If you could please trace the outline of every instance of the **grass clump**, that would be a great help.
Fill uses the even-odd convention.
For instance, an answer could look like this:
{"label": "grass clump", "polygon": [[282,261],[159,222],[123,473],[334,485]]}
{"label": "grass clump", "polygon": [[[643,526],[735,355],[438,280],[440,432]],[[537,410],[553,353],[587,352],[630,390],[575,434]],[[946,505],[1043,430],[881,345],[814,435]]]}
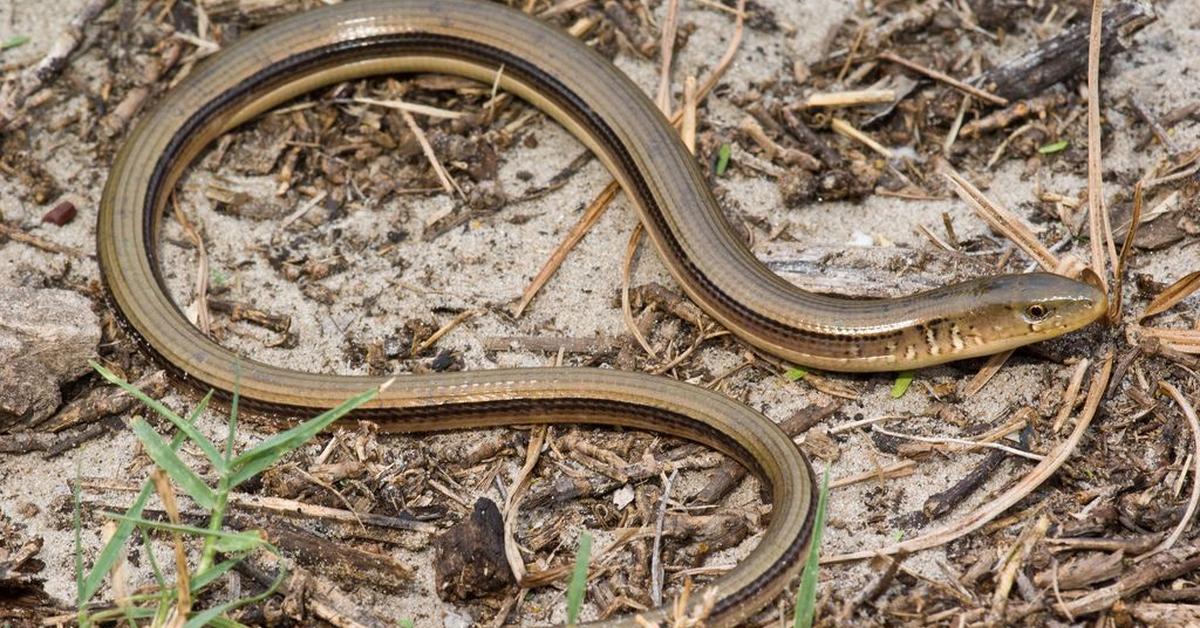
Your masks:
{"label": "grass clump", "polygon": [[[209,392],[185,419],[95,362],[90,365],[104,378],[127,391],[148,408],[171,423],[177,432],[167,441],[144,419],[134,418],[131,428],[157,467],[153,478],[146,480],[131,506],[122,514],[102,513],[116,523],[115,531],[104,545],[91,569],[85,571],[81,539],[82,518],[78,483],[74,488],[74,529],[78,624],[84,626],[124,620],[128,625],[181,625],[192,628],[208,625],[237,626],[226,613],[272,595],[287,575],[282,566],[273,584],[258,595],[242,597],[202,610],[192,609],[192,601],[239,563],[257,552],[280,555],[259,530],[231,531],[222,528],[231,491],[273,465],[286,453],[303,445],[322,430],[377,394],[377,388],[356,395],[338,406],[235,455],[233,444],[237,427],[239,395],[236,385],[230,407],[228,437],[220,448],[194,427],[195,420],[204,412],[213,394]],[[92,611],[89,602],[96,596],[106,576],[115,566],[136,529],[157,583],[146,592],[119,599],[116,607]],[[201,527],[147,520],[140,516],[151,494],[157,491],[171,513],[174,493],[167,478],[207,513],[207,525]],[[150,536],[155,531],[169,533],[176,541],[175,573],[165,574],[151,549]],[[215,473],[215,482],[205,480],[175,453],[186,442],[190,442],[204,454]],[[200,559],[194,566],[189,565],[183,547],[185,539],[200,543]]]}

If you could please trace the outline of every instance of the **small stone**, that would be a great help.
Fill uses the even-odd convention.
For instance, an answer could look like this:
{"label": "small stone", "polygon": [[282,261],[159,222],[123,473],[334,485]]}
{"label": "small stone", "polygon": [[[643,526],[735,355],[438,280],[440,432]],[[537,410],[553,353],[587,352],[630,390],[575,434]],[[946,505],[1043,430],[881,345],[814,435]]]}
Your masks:
{"label": "small stone", "polygon": [[514,584],[514,579],[504,551],[503,522],[496,504],[487,498],[478,498],[471,514],[433,541],[435,553],[435,585],[438,596],[444,601],[465,601],[487,595],[504,589]]}
{"label": "small stone", "polygon": [[385,338],[383,342],[383,348],[384,354],[387,359],[398,359],[404,356],[405,350],[405,344],[399,336],[392,335]]}
{"label": "small stone", "polygon": [[801,59],[796,59],[793,65],[793,77],[798,85],[802,85],[807,82],[811,75],[809,68]]}
{"label": "small stone", "polygon": [[61,402],[59,390],[52,377],[46,370],[36,363],[24,363],[18,364],[6,363],[0,365],[0,406],[0,432],[5,432],[23,425],[35,424],[51,415]]}
{"label": "small stone", "polygon": [[454,352],[448,349],[443,349],[429,362],[429,368],[436,372],[455,371],[462,370],[464,365],[460,356]]}
{"label": "small stone", "polygon": [[77,214],[76,206],[70,201],[64,200],[46,213],[42,218],[42,222],[48,222],[60,227],[72,221]]}
{"label": "small stone", "polygon": [[634,490],[630,484],[626,484],[613,493],[613,498],[614,504],[618,510],[622,510],[634,500],[635,496]]}
{"label": "small stone", "polygon": [[469,628],[475,624],[474,619],[468,614],[457,612],[453,610],[446,610],[444,614],[443,623],[443,628]]}
{"label": "small stone", "polygon": [[35,424],[51,415],[61,403],[59,386],[89,372],[88,360],[94,358],[101,334],[98,317],[93,313],[88,299],[73,291],[52,289],[13,288],[0,290],[0,432],[19,424]]}
{"label": "small stone", "polygon": [[873,247],[876,241],[870,235],[856,230],[852,232],[850,239],[846,242],[847,246],[865,248]]}

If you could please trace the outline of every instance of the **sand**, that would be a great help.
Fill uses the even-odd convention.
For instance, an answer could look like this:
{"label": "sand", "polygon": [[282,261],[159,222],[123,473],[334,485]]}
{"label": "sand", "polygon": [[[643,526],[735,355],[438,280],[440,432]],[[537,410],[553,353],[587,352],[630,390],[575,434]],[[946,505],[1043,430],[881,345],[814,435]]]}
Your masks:
{"label": "sand", "polygon": [[[258,360],[316,371],[363,374],[346,356],[346,347],[384,339],[409,318],[430,318],[430,312],[483,307],[488,311],[456,328],[438,344],[460,352],[468,369],[547,365],[554,357],[530,352],[485,352],[485,338],[510,335],[617,336],[625,330],[613,298],[620,281],[621,253],[637,217],[621,196],[575,250],[521,320],[496,313],[515,301],[609,175],[593,161],[558,191],[537,200],[507,206],[494,216],[457,228],[428,244],[411,237],[386,258],[356,252],[396,225],[418,234],[427,219],[451,207],[447,197],[360,201],[332,225],[281,232],[274,221],[252,222],[216,212],[202,190],[215,179],[266,197],[274,181],[223,172],[194,171],[183,185],[182,204],[208,235],[210,264],[230,281],[234,297],[270,311],[290,313],[299,341],[294,349],[265,348],[272,334],[246,326],[226,344]],[[904,247],[927,249],[931,244],[914,230],[921,223],[940,233],[941,213],[949,212],[961,239],[987,232],[987,227],[957,200],[915,202],[876,196],[861,202],[831,202],[784,210],[775,181],[738,167],[724,183],[732,215],[758,220],[763,234],[783,224],[792,240],[771,244],[796,257],[809,246],[843,246],[860,233]],[[1192,60],[1200,57],[1200,11],[1183,0],[1162,4],[1162,19],[1137,36],[1141,44],[1107,64],[1105,79],[1105,170],[1121,181],[1133,181],[1153,162],[1136,144],[1146,131],[1121,103],[1130,96],[1159,114],[1200,97]],[[135,438],[123,430],[47,462],[39,454],[0,456],[0,512],[25,526],[25,535],[44,537],[46,591],[65,605],[73,604],[71,531],[66,506],[72,476],[139,477]],[[825,552],[865,550],[923,532],[899,525],[899,516],[919,510],[925,499],[961,478],[983,455],[978,453],[932,457],[906,478],[850,486],[832,492]],[[20,199],[17,183],[0,179],[0,208],[6,220],[50,240],[92,252],[96,208],[108,164],[93,159],[94,147],[34,125],[30,150],[54,174],[79,207],[80,217],[63,228],[38,223],[40,216],[59,199],[41,205]],[[831,32],[853,10],[853,3],[836,0],[764,0],[786,28],[773,34],[750,30],[721,93],[738,93],[756,81],[788,74],[794,60],[817,61]],[[924,384],[964,384],[969,375],[954,367],[923,370],[911,391],[899,400],[891,397],[892,376],[829,376],[860,391],[827,425],[893,414],[914,417],[886,424],[890,430],[926,435],[960,436],[961,429],[932,417],[937,403]],[[1013,407],[1037,404],[1044,390],[1060,390],[1072,368],[1022,356],[1005,368],[982,392],[958,405],[973,420],[998,425]],[[418,571],[413,587],[396,596],[359,588],[352,593],[364,608],[416,618],[418,625],[452,625],[454,617],[485,621],[480,607],[444,605],[434,596],[429,551],[396,551]],[[553,122],[539,120],[534,128],[538,147],[516,146],[502,154],[501,181],[510,194],[545,181],[584,148]],[[0,285],[86,285],[99,279],[93,259],[72,260],[9,242],[0,247]],[[0,62],[37,58],[82,2],[78,0],[15,0],[0,6],[0,33],[30,33],[32,42],[0,56]],[[340,255],[347,269],[319,283],[341,295],[332,306],[319,305],[277,274],[266,259],[280,241],[307,236],[300,248],[311,256]],[[723,390],[779,421],[804,406],[830,400],[809,386],[747,370],[730,378]],[[708,70],[730,31],[727,15],[685,2],[681,19],[698,27],[676,62],[675,78]],[[1035,184],[1018,160],[1002,160],[991,174],[990,198],[1028,218],[1036,209]],[[836,480],[897,460],[877,451],[866,431],[854,430],[837,438],[841,453],[829,473]],[[1137,270],[1168,282],[1200,266],[1200,247],[1188,246],[1137,257]],[[189,304],[195,252],[167,244],[163,271],[177,301]],[[947,518],[966,513],[1030,468],[1027,463],[1007,461],[985,487]],[[1041,186],[1070,197],[1086,187],[1085,172],[1051,166],[1042,169]],[[726,98],[714,97],[705,111],[707,122],[730,138],[744,114]],[[735,343],[714,343],[700,350],[699,361],[714,373],[739,364],[742,350]],[[821,590],[856,586],[869,576],[862,564],[823,569]],[[622,55],[617,64],[648,92],[657,84],[657,63]],[[912,556],[905,565],[927,577],[944,579],[945,547]],[[652,250],[643,248],[633,283],[672,281]],[[532,596],[526,604],[553,608],[539,620],[563,621],[563,594],[551,589]],[[1000,46],[982,46],[991,59],[1005,59],[1032,44],[1032,36],[1017,33]],[[753,536],[738,548],[712,557],[711,564],[731,564],[756,544]],[[747,483],[727,503],[759,507],[756,487]],[[1084,356],[1096,346],[1091,336],[1066,341],[1065,353]],[[1184,123],[1173,137],[1179,146],[1194,146],[1200,127]],[[99,60],[86,51],[72,64],[86,82]],[[85,518],[84,546],[95,551],[101,520]],[[209,412],[201,426],[213,437],[225,433],[221,415]],[[702,484],[703,474],[685,474],[678,488],[684,494]],[[475,442],[480,433],[431,437],[450,444]],[[48,118],[66,114],[79,97],[50,105]],[[176,409],[190,408],[189,397],[171,393],[164,401]],[[388,448],[414,447],[415,438],[386,439]],[[508,483],[520,466],[515,457],[500,475]],[[39,506],[32,518],[17,513],[24,503]],[[126,494],[104,496],[113,505],[125,504]],[[178,225],[168,220],[167,237],[179,237]],[[518,170],[534,174],[531,183],[517,179]],[[251,431],[242,440],[250,443],[266,434]],[[434,315],[443,324],[453,315]]]}

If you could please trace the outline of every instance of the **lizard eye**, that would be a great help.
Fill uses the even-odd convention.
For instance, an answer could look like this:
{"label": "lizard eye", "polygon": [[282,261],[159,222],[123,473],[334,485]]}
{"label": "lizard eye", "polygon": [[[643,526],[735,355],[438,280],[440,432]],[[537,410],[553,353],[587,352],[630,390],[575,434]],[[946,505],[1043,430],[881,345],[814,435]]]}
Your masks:
{"label": "lizard eye", "polygon": [[1032,322],[1040,321],[1046,318],[1049,313],[1049,309],[1044,305],[1039,303],[1035,303],[1028,306],[1025,311],[1026,319]]}

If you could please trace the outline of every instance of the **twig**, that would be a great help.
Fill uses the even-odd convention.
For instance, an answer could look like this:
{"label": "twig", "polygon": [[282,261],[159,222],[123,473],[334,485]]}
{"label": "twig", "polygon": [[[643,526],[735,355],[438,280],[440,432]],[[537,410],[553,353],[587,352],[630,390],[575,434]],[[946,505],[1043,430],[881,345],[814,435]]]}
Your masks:
{"label": "twig", "polygon": [[830,482],[829,489],[836,489],[866,481],[892,479],[908,476],[914,472],[917,463],[912,460],[903,460],[897,463],[884,467],[874,469],[838,479]]}
{"label": "twig", "polygon": [[695,154],[695,147],[698,103],[697,96],[697,82],[694,76],[689,75],[685,80],[683,110],[680,127],[680,135],[689,152]]}
{"label": "twig", "polygon": [[1069,621],[1073,623],[1075,619],[1066,606],[1059,587],[1058,564],[1057,559],[1052,558],[1052,587],[1059,610],[1065,614]]}
{"label": "twig", "polygon": [[[38,428],[46,431],[58,432],[81,423],[94,421],[102,417],[124,412],[137,403],[136,399],[122,389],[115,387],[98,387],[70,403]],[[166,393],[168,386],[168,380],[164,370],[155,370],[133,382],[134,387],[149,396],[157,399]]]}
{"label": "twig", "polygon": [[961,131],[966,112],[969,110],[971,103],[971,95],[964,95],[955,118],[944,142],[942,151],[944,155],[949,155],[950,151]]}
{"label": "twig", "polygon": [[672,487],[678,473],[678,469],[674,469],[664,482],[663,491],[658,508],[651,557],[651,601],[655,607],[662,606],[663,568],[661,560],[661,545],[664,523],[668,502]]}
{"label": "twig", "polygon": [[894,432],[885,429],[877,425],[873,425],[872,430],[891,437],[938,444],[953,444],[966,445],[970,448],[982,447],[991,448],[1036,461],[1041,461],[1046,458],[1040,455],[994,442],[985,442],[949,437],[925,437]]}
{"label": "twig", "polygon": [[671,114],[670,91],[670,69],[672,61],[677,27],[677,19],[679,0],[668,0],[665,17],[661,29],[661,45],[660,78],[655,102],[664,114]]}
{"label": "twig", "polygon": [[1101,370],[1092,378],[1086,403],[1071,435],[1046,456],[1033,470],[1014,486],[961,519],[937,531],[877,549],[834,555],[822,558],[822,564],[852,561],[871,558],[879,554],[895,554],[902,551],[911,553],[938,546],[962,537],[983,526],[1025,497],[1053,475],[1071,455],[1094,418],[1105,391],[1112,368],[1113,357],[1111,353],[1105,357]]}
{"label": "twig", "polygon": [[240,493],[232,493],[229,498],[230,504],[235,504],[243,508],[261,510],[289,517],[308,517],[355,525],[369,525],[393,529],[427,532],[436,532],[436,527],[429,523],[408,518],[368,513],[357,513],[335,508],[280,498],[259,496]]}
{"label": "twig", "polygon": [[1008,350],[1006,351],[989,356],[984,365],[968,383],[964,391],[965,397],[970,397],[979,392],[999,371],[1016,350]]}
{"label": "twig", "polygon": [[461,312],[450,321],[437,330],[428,338],[415,347],[411,353],[413,356],[418,355],[427,349],[460,324],[478,314],[480,311],[471,309]]}
{"label": "twig", "polygon": [[888,40],[900,33],[920,28],[929,23],[943,6],[942,0],[926,0],[905,11],[890,16],[881,24],[865,24],[863,30],[867,34],[866,47],[870,49],[876,48],[880,43]]}
{"label": "twig", "polygon": [[941,81],[963,92],[968,95],[977,97],[999,106],[1008,106],[1009,100],[965,83],[944,73],[901,57],[890,51],[878,55],[878,58],[898,64],[928,76],[936,80]]}
{"label": "twig", "polygon": [[208,306],[214,311],[227,314],[232,321],[245,321],[281,334],[286,334],[290,329],[292,320],[290,316],[271,313],[241,303],[209,297]]}
{"label": "twig", "polygon": [[1191,177],[1200,171],[1200,161],[1198,161],[1186,169],[1177,171],[1173,173],[1152,179],[1146,181],[1146,187],[1149,188]]}
{"label": "twig", "polygon": [[1128,100],[1135,113],[1150,127],[1153,135],[1167,151],[1167,153],[1173,155],[1178,153],[1178,149],[1171,140],[1167,132],[1156,118],[1139,103],[1134,97],[1130,96]]}
{"label": "twig", "polygon": [[984,166],[989,170],[1000,160],[1010,143],[1023,134],[1036,128],[1036,124],[1031,122],[1023,125],[1013,131],[1001,142],[997,145],[989,159]]}
{"label": "twig", "polygon": [[541,19],[546,19],[555,15],[568,12],[592,2],[594,0],[560,0],[538,14]]}
{"label": "twig", "polygon": [[281,221],[276,229],[282,231],[305,215],[309,211],[318,205],[327,197],[328,193],[325,189],[321,191],[304,203]]}
{"label": "twig", "polygon": [[1138,329],[1143,335],[1152,337],[1162,342],[1168,348],[1181,353],[1192,354],[1200,353],[1200,330],[1176,329],[1170,329],[1150,327],[1139,327]]}
{"label": "twig", "polygon": [[516,582],[521,585],[526,575],[525,566],[515,539],[516,516],[529,485],[528,481],[537,462],[547,434],[548,427],[543,425],[533,429],[526,451],[526,459],[508,491],[508,495],[503,509],[505,554]]}
{"label": "twig", "polygon": [[[714,504],[732,491],[747,474],[746,467],[728,458],[710,477],[707,483],[690,498],[689,502],[695,504]],[[840,403],[835,402],[822,406],[811,405],[796,412],[780,424],[780,428],[791,437],[796,437],[833,415],[840,406]]]}
{"label": "twig", "polygon": [[592,337],[533,336],[490,336],[483,339],[484,351],[511,351],[518,350],[553,353],[585,353],[596,354],[614,351],[622,347],[631,346],[625,337],[598,336]]}
{"label": "twig", "polygon": [[333,103],[344,102],[352,102],[374,106],[382,107],[444,119],[458,119],[468,115],[467,113],[454,111],[426,105],[406,102],[398,99],[388,100],[381,100],[364,97],[357,97],[347,100],[334,100]]}
{"label": "twig", "polygon": [[993,450],[988,453],[981,462],[962,478],[949,488],[933,495],[926,499],[922,506],[921,512],[927,521],[931,521],[944,515],[958,505],[980,488],[984,482],[994,476],[996,470],[1008,456],[1002,451]]}
{"label": "twig", "polygon": [[1079,393],[1083,379],[1090,364],[1090,359],[1084,358],[1079,361],[1072,375],[1067,388],[1064,393],[1062,402],[1053,424],[1052,429],[1053,433],[1058,433],[1073,409],[1074,405]]}
{"label": "twig", "polygon": [[501,64],[497,69],[491,88],[489,100],[484,104],[487,109],[487,115],[484,123],[490,126],[495,118],[497,107],[502,100],[498,93],[505,68],[505,64]]}
{"label": "twig", "polygon": [[747,115],[739,125],[738,129],[749,137],[763,150],[766,158],[773,161],[778,157],[785,163],[789,165],[797,165],[807,170],[815,172],[821,170],[821,162],[814,157],[798,149],[781,146],[769,136],[758,121],[752,116]]}
{"label": "twig", "polygon": [[1174,545],[1190,525],[1198,504],[1200,504],[1200,420],[1193,405],[1186,399],[1176,387],[1165,381],[1160,381],[1158,385],[1160,391],[1167,393],[1178,404],[1187,421],[1193,435],[1193,450],[1192,454],[1193,468],[1192,490],[1187,507],[1180,521],[1170,535],[1152,550],[1135,558],[1135,562],[1143,560],[1158,553],[1168,550]]}
{"label": "twig", "polygon": [[1011,213],[991,201],[977,188],[947,164],[943,164],[943,174],[952,184],[956,193],[966,202],[991,226],[1017,245],[1047,271],[1053,272],[1059,264],[1059,259],[1042,244],[1033,232]]}
{"label": "twig", "polygon": [[437,175],[446,193],[451,194],[457,193],[461,200],[466,200],[466,195],[446,170],[434,152],[423,131],[417,124],[411,113],[402,109],[400,112],[406,123],[418,141],[427,159]]}
{"label": "twig", "polygon": [[885,103],[893,103],[897,97],[894,89],[874,89],[872,90],[850,90],[838,92],[827,92],[812,94],[803,101],[792,107],[794,109],[824,107],[829,108],[836,108]]}
{"label": "twig", "polygon": [[62,33],[52,42],[46,55],[35,65],[24,70],[16,80],[0,89],[0,132],[4,131],[16,121],[26,100],[36,92],[44,87],[65,68],[72,54],[84,38],[83,29],[94,21],[111,4],[112,0],[89,0],[83,7],[69,22]]}
{"label": "twig", "polygon": [[197,252],[197,262],[193,301],[195,324],[204,335],[211,335],[211,318],[208,307],[208,298],[209,264],[205,245],[203,239],[180,208],[176,196],[172,193],[171,202],[174,215],[186,235],[196,248]]}
{"label": "twig", "polygon": [[[361,609],[334,583],[323,578],[317,578],[302,567],[285,558],[283,562],[291,576],[280,586],[279,591],[287,599],[294,599],[302,596],[305,610],[310,614],[340,628],[366,628],[386,623],[381,619],[371,616]],[[237,562],[234,568],[265,588],[271,585],[276,575],[264,572],[248,561],[244,560]]]}
{"label": "twig", "polygon": [[723,55],[706,79],[701,85],[697,93],[697,101],[702,101],[716,85],[731,63],[739,47],[744,34],[744,28],[746,13],[745,8],[747,0],[737,0],[734,32]]}
{"label": "twig", "polygon": [[513,317],[520,317],[536,295],[562,263],[567,255],[592,227],[602,214],[621,186],[615,180],[610,182],[592,202],[576,224],[547,260],[525,291],[521,300],[513,310]]}
{"label": "twig", "polygon": [[[1093,0],[1088,53],[1087,86],[1088,100],[1087,110],[1088,132],[1088,195],[1091,266],[1099,279],[1102,290],[1108,291],[1107,269],[1111,267],[1117,269],[1118,259],[1112,236],[1111,219],[1104,205],[1102,178],[1101,132],[1100,124],[1101,110],[1099,87],[1099,69],[1100,63],[1102,11],[1103,0]],[[1110,321],[1115,322],[1113,317],[1116,313],[1110,312]],[[1106,244],[1110,258],[1105,259]]]}
{"label": "twig", "polygon": [[718,330],[709,334],[698,333],[695,339],[688,348],[666,363],[654,368],[651,373],[656,375],[660,375],[669,371],[677,366],[687,358],[706,341],[732,334],[727,330]]}
{"label": "twig", "polygon": [[783,107],[780,111],[785,128],[806,150],[815,151],[820,159],[828,166],[834,168],[841,168],[846,161],[840,153],[829,146],[822,137],[818,135],[794,113],[789,109]]}
{"label": "twig", "polygon": [[170,41],[157,58],[150,59],[143,67],[143,75],[139,84],[130,89],[116,106],[109,109],[109,113],[101,119],[101,126],[106,136],[115,137],[136,114],[142,105],[152,92],[152,86],[179,61],[182,54],[183,44],[178,41]]}
{"label": "twig", "polygon": [[1055,89],[1048,93],[1025,100],[1018,101],[1005,109],[993,112],[987,116],[963,125],[961,136],[969,137],[986,132],[1005,128],[1017,120],[1044,113],[1052,107],[1064,105],[1068,100],[1062,90]]}
{"label": "twig", "polygon": [[[619,189],[619,184],[614,180],[608,184],[592,202],[588,210],[564,240],[555,250],[526,290],[518,307],[514,309],[514,316],[519,317],[541,288],[557,270],[566,256],[598,220]],[[738,0],[734,33],[723,56],[696,91],[695,98],[697,103],[703,100],[716,85],[729,67],[739,47],[744,34],[745,6],[746,0]],[[681,122],[685,109],[680,109],[671,116],[672,123]],[[575,0],[564,0],[564,4],[558,5],[547,11],[552,11]]]}
{"label": "twig", "polygon": [[48,252],[64,254],[79,258],[92,257],[76,248],[56,243],[27,233],[19,229],[0,222],[0,236],[8,238]]}
{"label": "twig", "polygon": [[[969,81],[989,89],[997,95],[1013,100],[1033,97],[1055,84],[1077,76],[1085,67],[1085,56],[1080,54],[1089,35],[1089,24],[1078,24],[1043,42],[1025,54],[994,67]],[[1136,1],[1122,1],[1104,14],[1102,47],[1106,57],[1125,48],[1119,36],[1137,31],[1156,19],[1151,3]]]}
{"label": "twig", "polygon": [[[192,604],[190,588],[190,575],[186,552],[184,547],[181,533],[173,530],[171,534],[174,550],[178,593],[175,611],[180,618],[187,617]],[[157,468],[150,474],[156,490],[171,523],[177,525],[181,522],[179,515],[174,491],[163,469]]]}
{"label": "twig", "polygon": [[1139,322],[1147,318],[1155,316],[1171,308],[1192,294],[1200,288],[1200,271],[1193,271],[1177,280],[1153,298],[1139,318]]}
{"label": "twig", "polygon": [[1158,554],[1148,561],[1126,571],[1124,575],[1113,584],[1093,590],[1084,596],[1068,602],[1058,610],[1076,617],[1110,608],[1119,601],[1135,594],[1162,580],[1169,580],[1188,574],[1193,574],[1200,566],[1200,556],[1197,556],[1198,548],[1194,546],[1180,546]]}
{"label": "twig", "polygon": [[839,134],[862,143],[873,150],[877,153],[889,160],[894,157],[894,153],[889,149],[880,144],[875,140],[846,121],[840,118],[834,118],[831,122],[831,126],[832,130]]}
{"label": "twig", "polygon": [[1044,537],[1051,523],[1049,517],[1043,514],[1035,521],[1024,528],[1017,541],[1013,545],[1004,561],[998,577],[997,585],[993,593],[991,611],[993,619],[1000,621],[1004,618],[1008,597],[1023,562],[1028,558],[1034,547]]}
{"label": "twig", "polygon": [[633,262],[643,231],[642,223],[638,222],[635,226],[628,241],[622,266],[622,280],[621,297],[623,316],[626,326],[645,352],[653,358],[658,359],[657,353],[649,344],[634,320],[629,297]]}

